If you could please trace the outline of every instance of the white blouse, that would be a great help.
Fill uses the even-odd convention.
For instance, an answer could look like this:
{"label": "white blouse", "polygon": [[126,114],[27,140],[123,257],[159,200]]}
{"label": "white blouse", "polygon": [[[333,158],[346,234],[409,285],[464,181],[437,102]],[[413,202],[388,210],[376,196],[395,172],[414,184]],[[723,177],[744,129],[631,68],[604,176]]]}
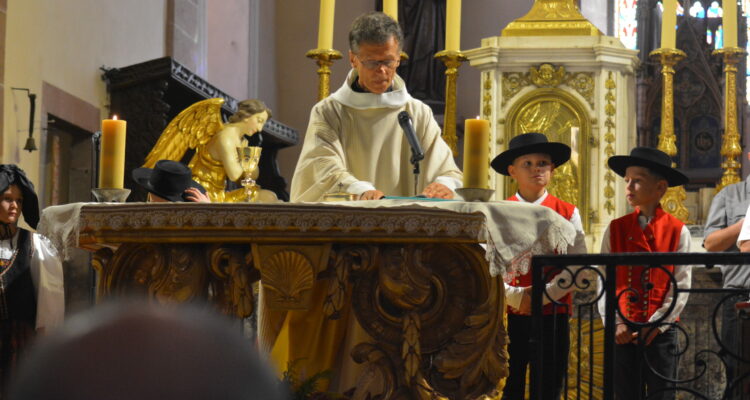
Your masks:
{"label": "white blouse", "polygon": [[[31,233],[32,244],[30,270],[36,294],[37,306],[37,312],[36,329],[44,328],[49,330],[62,324],[65,310],[63,274],[62,263],[55,249],[49,240],[37,233]],[[14,249],[16,249],[20,231],[17,231],[12,239],[0,240],[0,259],[9,260],[13,255]]]}

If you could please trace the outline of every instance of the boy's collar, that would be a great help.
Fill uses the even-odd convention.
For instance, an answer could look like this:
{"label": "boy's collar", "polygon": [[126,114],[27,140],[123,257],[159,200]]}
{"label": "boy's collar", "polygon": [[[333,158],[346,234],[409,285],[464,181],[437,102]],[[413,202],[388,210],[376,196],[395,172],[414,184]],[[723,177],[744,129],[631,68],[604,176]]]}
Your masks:
{"label": "boy's collar", "polygon": [[541,204],[547,197],[549,193],[546,189],[545,189],[544,193],[537,199],[535,201],[531,202],[527,200],[521,196],[520,192],[516,191],[516,196],[519,200],[520,202],[529,203],[537,205]]}

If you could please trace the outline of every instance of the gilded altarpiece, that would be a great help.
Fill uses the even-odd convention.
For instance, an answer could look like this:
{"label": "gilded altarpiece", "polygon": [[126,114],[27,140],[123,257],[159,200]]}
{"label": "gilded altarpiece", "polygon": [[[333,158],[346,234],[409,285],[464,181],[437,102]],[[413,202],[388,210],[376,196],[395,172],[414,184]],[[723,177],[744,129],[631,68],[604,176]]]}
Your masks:
{"label": "gilded altarpiece", "polygon": [[[552,194],[576,205],[580,210],[589,250],[597,248],[603,231],[611,219],[626,213],[626,206],[618,178],[606,165],[607,158],[616,153],[625,154],[636,143],[635,86],[634,72],[638,64],[636,52],[625,48],[617,38],[598,35],[586,36],[497,36],[483,39],[481,48],[465,51],[471,65],[482,71],[481,93],[481,115],[491,122],[491,158],[505,150],[510,139],[516,135],[532,131],[546,134],[550,140],[566,143],[572,148],[571,161],[557,169],[549,189]],[[516,191],[510,179],[491,171],[490,183],[498,200],[506,198]]]}

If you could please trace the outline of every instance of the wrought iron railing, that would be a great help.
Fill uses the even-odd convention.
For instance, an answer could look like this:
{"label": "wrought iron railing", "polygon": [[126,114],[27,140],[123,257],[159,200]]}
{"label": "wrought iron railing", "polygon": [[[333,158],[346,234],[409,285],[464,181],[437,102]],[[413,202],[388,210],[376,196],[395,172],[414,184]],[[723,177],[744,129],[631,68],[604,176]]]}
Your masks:
{"label": "wrought iron railing", "polygon": [[[541,366],[556,360],[545,359],[543,352],[544,342],[555,338],[544,337],[542,327],[542,312],[545,281],[547,276],[566,269],[568,278],[563,284],[575,286],[578,294],[573,303],[568,370],[563,383],[563,398],[615,400],[615,346],[616,314],[634,329],[664,326],[675,327],[678,344],[672,355],[680,358],[676,377],[657,376],[669,385],[660,391],[671,395],[667,398],[719,400],[750,399],[750,309],[739,309],[738,345],[723,343],[720,326],[723,306],[728,302],[741,304],[747,301],[750,289],[712,288],[693,287],[689,289],[676,287],[675,276],[664,266],[673,265],[689,265],[711,269],[718,265],[740,265],[744,268],[750,268],[750,253],[628,253],[624,254],[607,254],[535,256],[532,261],[532,345],[529,398],[534,400],[543,399],[542,387],[553,383],[543,380]],[[628,290],[616,296],[616,270],[629,266],[643,266],[645,271],[658,269],[668,274],[668,285],[675,288],[675,300],[679,294],[689,294],[686,310],[691,305],[691,298],[708,298],[711,304],[704,317],[705,324],[696,324],[688,329],[680,323],[664,323],[675,307],[674,300],[666,315],[656,321],[641,323],[628,320],[619,306],[619,297],[628,296],[627,301],[635,301],[645,294]],[[641,377],[631,383],[640,391],[642,400],[659,398],[659,393],[646,393]],[[598,313],[597,302],[603,298],[605,303],[603,319]],[[643,357],[644,344],[639,341],[636,347],[637,357]],[[727,366],[734,369],[727,381]],[[553,302],[554,307],[569,307],[565,304]],[[698,331],[704,332],[698,341]],[[647,362],[645,368],[653,368]]]}

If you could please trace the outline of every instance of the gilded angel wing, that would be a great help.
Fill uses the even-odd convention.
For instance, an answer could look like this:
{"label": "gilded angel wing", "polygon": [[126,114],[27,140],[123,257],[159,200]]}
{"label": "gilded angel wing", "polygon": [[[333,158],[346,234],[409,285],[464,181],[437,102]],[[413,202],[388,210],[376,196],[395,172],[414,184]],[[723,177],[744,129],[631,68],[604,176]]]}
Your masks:
{"label": "gilded angel wing", "polygon": [[206,143],[218,132],[222,129],[221,108],[225,100],[219,98],[212,98],[195,103],[178,114],[168,125],[162,133],[155,145],[147,156],[143,167],[153,168],[156,162],[164,159],[178,161],[182,158],[188,148],[194,149],[198,146]]}

